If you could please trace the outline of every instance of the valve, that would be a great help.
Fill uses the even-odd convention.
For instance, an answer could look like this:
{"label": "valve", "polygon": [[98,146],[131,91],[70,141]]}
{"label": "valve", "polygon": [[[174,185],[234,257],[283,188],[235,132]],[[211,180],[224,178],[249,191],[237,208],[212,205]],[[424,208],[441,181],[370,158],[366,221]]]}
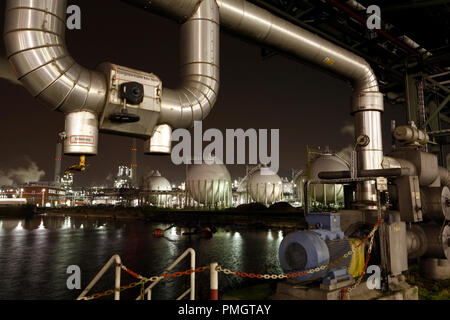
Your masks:
{"label": "valve", "polygon": [[71,166],[65,170],[65,174],[75,172],[83,172],[85,171],[87,166],[85,160],[85,155],[82,155],[81,154],[79,163]]}
{"label": "valve", "polygon": [[119,93],[120,97],[123,101],[123,106],[120,113],[114,113],[109,116],[110,120],[114,122],[125,123],[129,123],[138,122],[141,118],[135,114],[129,113],[127,107],[127,103],[133,105],[137,105],[143,102],[144,94],[144,89],[143,85],[137,82],[127,82],[120,85]]}

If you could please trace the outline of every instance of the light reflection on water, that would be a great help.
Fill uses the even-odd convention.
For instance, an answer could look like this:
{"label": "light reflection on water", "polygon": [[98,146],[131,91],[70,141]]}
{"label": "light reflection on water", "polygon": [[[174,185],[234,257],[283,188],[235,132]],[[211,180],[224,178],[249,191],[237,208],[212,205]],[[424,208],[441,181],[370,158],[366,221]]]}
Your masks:
{"label": "light reflection on water", "polygon": [[[113,254],[118,253],[127,267],[146,276],[158,275],[189,247],[196,249],[197,266],[205,266],[212,262],[217,262],[224,267],[249,273],[281,273],[278,260],[278,248],[283,238],[283,230],[248,230],[236,227],[218,228],[212,239],[202,239],[197,236],[187,236],[181,234],[189,230],[176,227],[167,231],[164,238],[153,238],[152,231],[156,228],[168,228],[168,224],[153,223],[131,220],[112,220],[104,218],[52,217],[38,217],[28,220],[0,219],[0,299],[75,299],[82,290],[69,290],[66,286],[67,275],[66,270],[69,265],[77,265],[81,267],[83,289]],[[173,299],[188,287],[188,277],[162,281],[156,286],[152,295],[154,299]],[[209,294],[209,273],[205,272],[197,277],[197,298],[207,299]],[[243,280],[237,277],[220,274],[219,285],[221,292],[240,286]],[[112,269],[107,276],[95,286],[91,293],[111,289],[114,282]],[[189,268],[189,258],[173,271],[184,271]],[[128,291],[121,293],[124,298],[135,297],[140,291]],[[122,272],[123,285],[135,280]],[[250,283],[259,283],[258,280],[244,280]]]}

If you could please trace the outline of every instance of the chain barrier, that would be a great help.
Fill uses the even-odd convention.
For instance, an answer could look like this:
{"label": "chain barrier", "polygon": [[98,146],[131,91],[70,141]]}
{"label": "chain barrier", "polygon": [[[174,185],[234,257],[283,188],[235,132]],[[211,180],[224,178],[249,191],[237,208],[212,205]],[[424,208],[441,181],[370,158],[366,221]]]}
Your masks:
{"label": "chain barrier", "polygon": [[[159,276],[155,276],[148,278],[141,275],[131,270],[122,264],[120,266],[122,270],[123,270],[129,274],[133,277],[140,280],[130,284],[120,287],[117,291],[122,292],[122,291],[139,286],[141,286],[140,292],[141,298],[145,291],[145,284],[149,282],[154,282],[168,279],[172,278],[177,278],[185,275],[189,275],[193,273],[199,273],[204,271],[209,270],[209,266],[199,267],[195,269],[189,269],[182,272],[168,273],[164,273]],[[111,289],[104,292],[99,293],[95,293],[89,296],[85,296],[79,300],[91,300],[110,295],[116,292],[116,289]]]}
{"label": "chain barrier", "polygon": [[[367,268],[370,255],[372,250],[375,233],[377,231],[380,224],[384,219],[380,218],[372,230],[367,237],[363,239],[360,243],[342,256],[324,265],[311,269],[295,273],[285,274],[260,274],[241,272],[224,268],[219,265],[216,267],[216,271],[224,273],[226,275],[231,275],[245,278],[271,280],[289,279],[319,272],[325,270],[331,266],[347,258],[355,253],[357,249],[370,240],[365,265],[361,275],[353,286],[342,290],[342,297],[344,300],[346,296],[360,284]],[[209,266],[199,267],[195,269],[189,269],[182,272],[168,273],[164,273],[159,276],[155,276],[148,278],[141,275],[131,270],[122,264],[119,267],[133,277],[140,280],[121,287],[117,290],[119,292],[141,285],[140,297],[143,297],[145,290],[145,284],[149,282],[154,282],[162,280],[166,280],[172,278],[176,278],[194,273],[200,273],[209,270]],[[81,298],[81,300],[90,300],[113,294],[116,290],[116,289],[111,289],[101,293],[97,293]]]}

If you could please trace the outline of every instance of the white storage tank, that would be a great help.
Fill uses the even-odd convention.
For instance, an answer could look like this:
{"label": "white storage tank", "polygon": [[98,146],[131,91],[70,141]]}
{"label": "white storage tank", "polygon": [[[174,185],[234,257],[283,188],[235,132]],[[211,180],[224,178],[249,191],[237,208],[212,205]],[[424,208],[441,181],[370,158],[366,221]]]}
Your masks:
{"label": "white storage tank", "polygon": [[225,165],[216,163],[209,164],[205,163],[200,164],[189,165],[186,178],[186,188],[190,196],[197,202],[206,206],[225,207],[231,207],[232,197],[232,186],[230,174]]}
{"label": "white storage tank", "polygon": [[273,173],[268,175],[261,175],[261,170],[260,168],[251,173],[247,186],[248,191],[254,201],[267,205],[271,204],[278,201],[281,201],[283,189],[282,179],[277,174]]}
{"label": "white storage tank", "polygon": [[293,183],[294,196],[300,204],[300,206],[304,206],[304,200],[303,202],[304,196],[304,184],[307,179],[306,178],[305,172],[303,170],[298,173],[298,174],[294,176]]}
{"label": "white storage tank", "polygon": [[161,174],[158,170],[153,170],[144,178],[144,189],[147,193],[147,201],[154,205],[159,206],[166,207],[169,203],[172,195],[166,194],[159,194],[158,196],[158,191],[170,191],[172,190],[170,182],[164,177]]}
{"label": "white storage tank", "polygon": [[[310,184],[309,193],[313,202],[320,203],[326,205],[332,203],[338,204],[344,202],[344,187],[340,184],[335,185],[329,184],[324,185],[322,184]],[[310,180],[314,180],[319,179],[318,175],[320,172],[331,171],[346,171],[350,170],[348,164],[341,158],[333,154],[322,154],[316,158],[311,162],[309,174]]]}

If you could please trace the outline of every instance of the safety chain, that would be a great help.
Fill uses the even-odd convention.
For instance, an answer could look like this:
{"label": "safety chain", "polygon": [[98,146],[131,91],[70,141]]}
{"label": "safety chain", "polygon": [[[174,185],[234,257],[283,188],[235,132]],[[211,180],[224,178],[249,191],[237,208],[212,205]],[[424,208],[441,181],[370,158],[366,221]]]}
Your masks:
{"label": "safety chain", "polygon": [[[283,274],[260,274],[250,273],[235,271],[219,266],[215,267],[217,272],[222,272],[227,275],[232,275],[236,276],[252,278],[269,280],[270,279],[276,280],[281,279],[287,279],[299,277],[309,274],[316,273],[325,270],[331,266],[347,258],[355,253],[359,247],[360,247],[370,239],[370,243],[368,251],[368,257],[369,257],[373,244],[374,235],[383,219],[384,218],[380,218],[372,230],[367,237],[362,240],[359,244],[343,255],[343,256],[332,261],[327,264],[311,269],[303,271],[297,273]],[[367,267],[367,260],[363,273],[354,286],[348,290],[349,292],[355,288],[361,281]]]}
{"label": "safety chain", "polygon": [[117,291],[121,292],[128,289],[141,285],[141,295],[143,295],[143,291],[145,291],[144,287],[146,283],[150,282],[154,282],[167,279],[180,277],[185,275],[189,275],[193,273],[198,273],[203,272],[209,269],[209,266],[199,267],[195,269],[189,269],[182,272],[177,272],[169,274],[170,273],[164,273],[159,276],[155,276],[148,278],[141,275],[131,270],[122,264],[120,266],[122,270],[123,270],[129,274],[133,277],[140,280],[124,286],[122,286],[117,289],[111,289],[101,293],[95,293],[89,296],[85,296],[79,300],[91,300],[110,295]]}

